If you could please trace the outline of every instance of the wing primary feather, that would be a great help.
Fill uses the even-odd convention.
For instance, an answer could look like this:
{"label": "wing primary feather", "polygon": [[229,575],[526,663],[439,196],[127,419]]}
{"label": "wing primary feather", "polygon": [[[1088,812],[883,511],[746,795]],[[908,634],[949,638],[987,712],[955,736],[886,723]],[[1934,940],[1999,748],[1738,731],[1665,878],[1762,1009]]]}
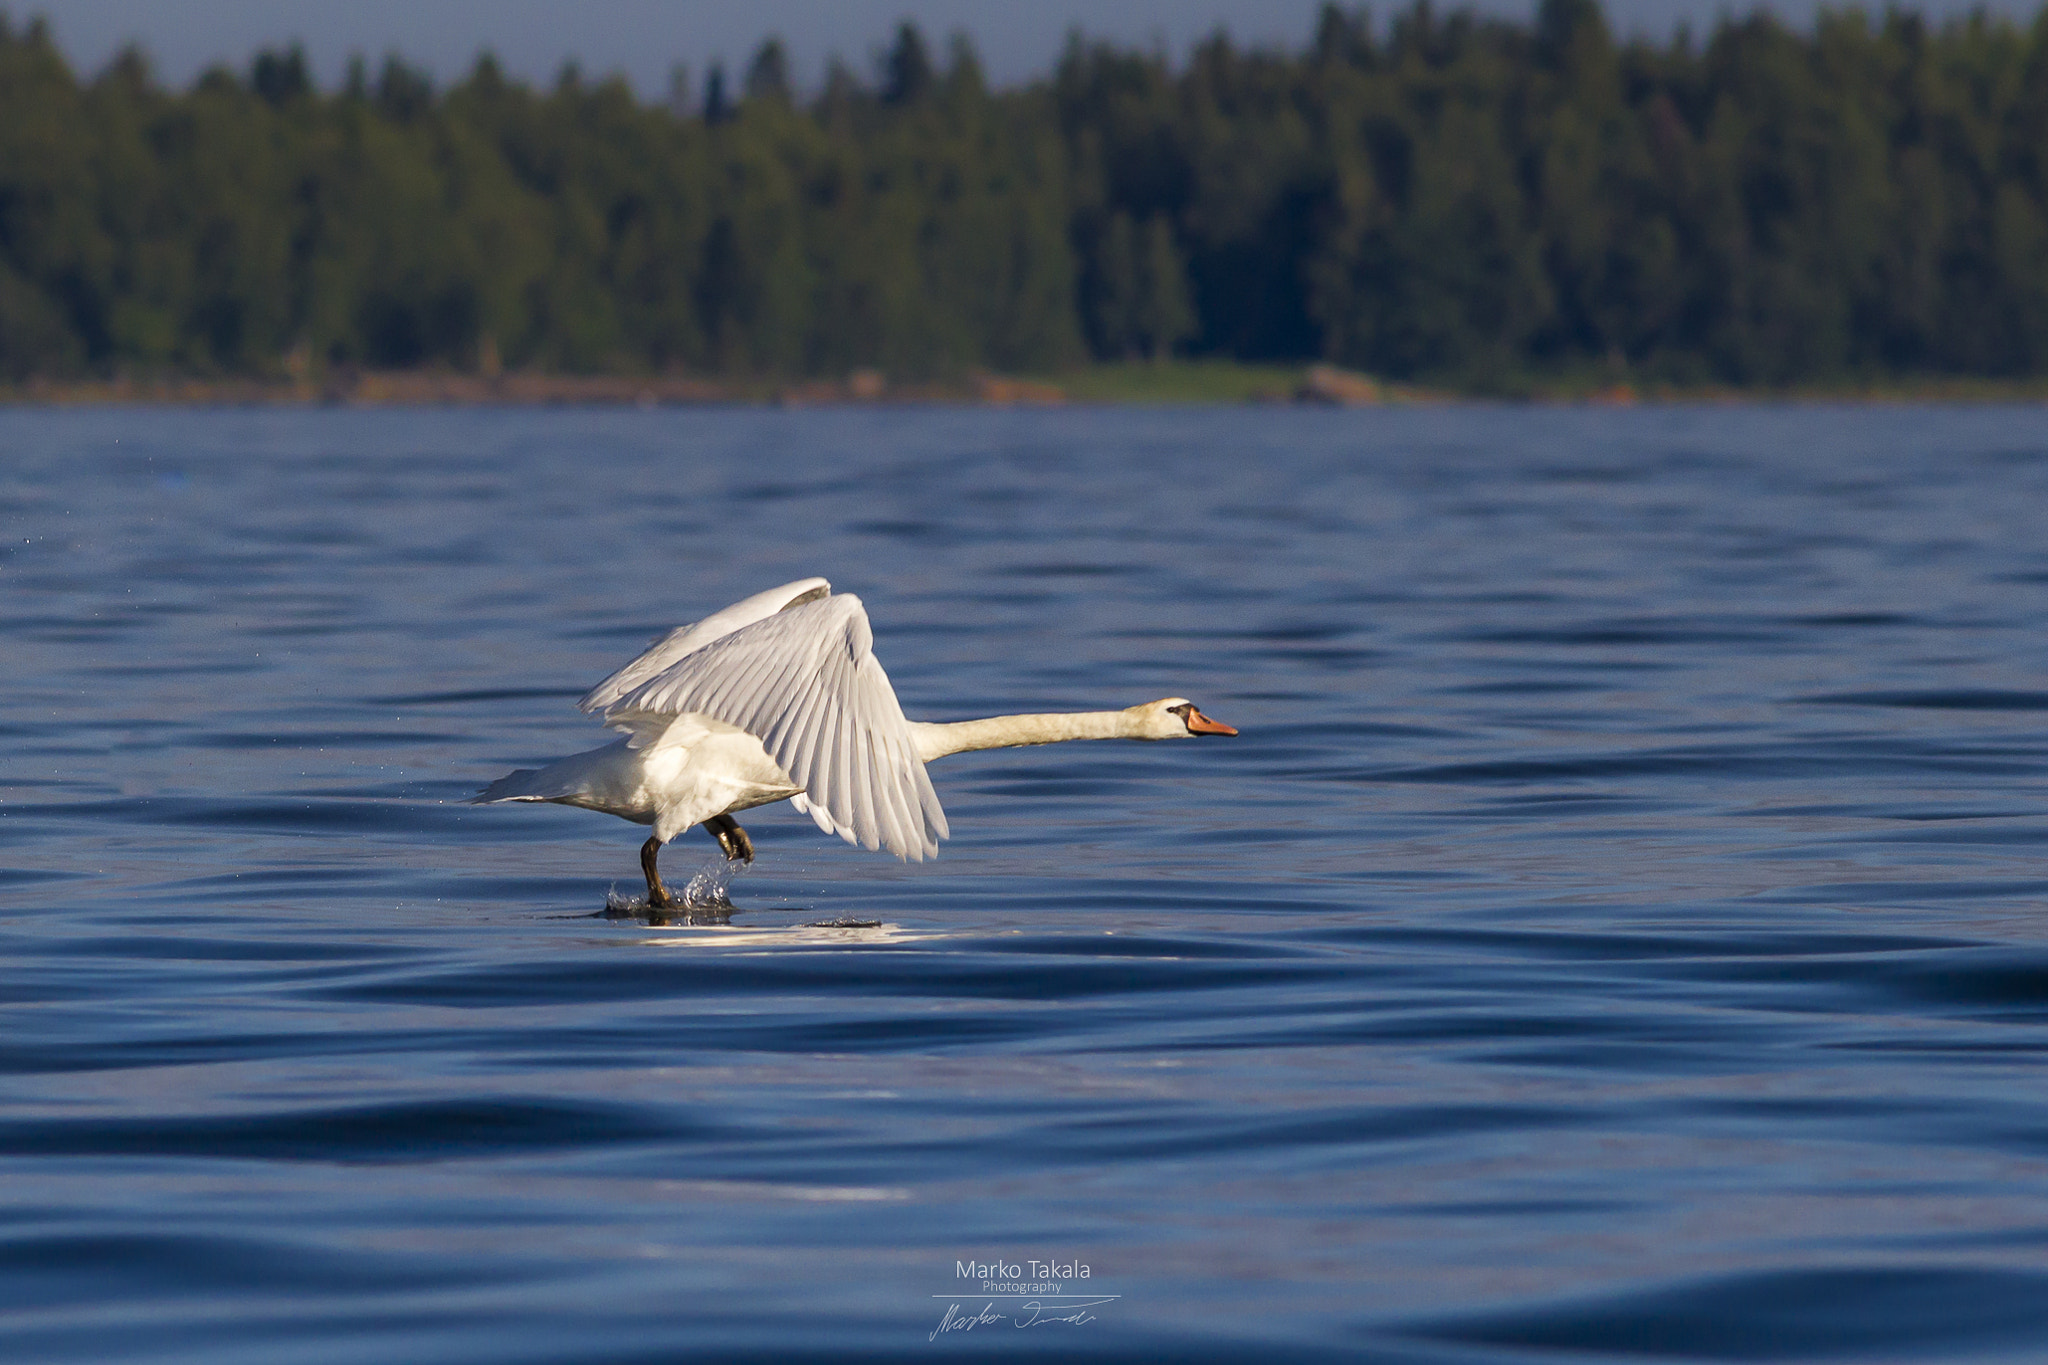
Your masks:
{"label": "wing primary feather", "polygon": [[890,759],[890,795],[900,849],[907,858],[922,862],[924,851],[924,838],[908,782],[908,775],[903,766],[904,755],[900,744],[895,744]]}
{"label": "wing primary feather", "polygon": [[812,761],[810,779],[807,791],[813,805],[827,810],[831,814],[834,832],[846,838],[846,813],[842,804],[843,794],[837,783],[835,768],[837,731],[840,717],[834,708],[821,716],[821,727]]}
{"label": "wing primary feather", "polygon": [[853,718],[842,705],[838,709],[838,718],[833,747],[834,799],[842,814],[843,837],[850,843],[861,843],[862,833],[859,827],[854,793],[858,777],[855,765],[855,727]]}
{"label": "wing primary feather", "polygon": [[784,722],[777,727],[770,747],[771,754],[781,753],[794,754],[806,748],[808,734],[815,728],[819,711],[820,691],[820,678],[814,673],[797,680],[785,711]]}
{"label": "wing primary feather", "polygon": [[877,661],[856,639],[844,674],[847,698],[857,717],[856,760],[861,776],[859,793],[860,807],[867,823],[868,848],[885,845],[900,858],[906,856],[901,833],[896,827],[889,808],[891,780],[886,729],[901,729],[900,708],[895,706]]}
{"label": "wing primary feather", "polygon": [[832,683],[845,708],[847,721],[846,748],[849,781],[847,794],[856,830],[864,847],[872,851],[880,847],[880,830],[874,803],[875,768],[867,734],[871,722],[869,700],[863,688],[859,657],[849,648],[848,652],[831,660]]}
{"label": "wing primary feather", "polygon": [[822,670],[818,681],[817,724],[808,741],[809,760],[819,783],[815,797],[830,808],[843,833],[850,821],[850,813],[846,804],[845,775],[841,770],[838,757],[839,735],[848,718],[828,676]]}
{"label": "wing primary feather", "polygon": [[851,785],[856,823],[863,845],[871,851],[878,849],[881,843],[881,831],[874,800],[877,772],[874,755],[869,744],[866,726],[857,721],[851,728],[850,738],[853,757],[853,781]]}
{"label": "wing primary feather", "polygon": [[893,723],[887,731],[893,747],[889,762],[893,782],[889,788],[902,829],[899,853],[908,858],[913,848],[920,862],[927,852],[936,855],[936,842],[931,838],[928,819],[924,816],[921,788],[929,788],[922,765],[919,761],[886,672],[879,660],[869,656],[861,665],[867,694],[877,712],[886,713]]}
{"label": "wing primary feather", "polygon": [[766,745],[771,757],[801,786],[808,786],[797,776],[800,768],[807,773],[812,766],[810,759],[814,751],[813,742],[822,712],[820,680],[814,676],[792,709],[792,722],[784,731],[777,744]]}
{"label": "wing primary feather", "polygon": [[899,725],[890,734],[891,749],[890,766],[892,802],[906,855],[918,861],[923,861],[926,844],[910,770],[918,764],[910,746],[907,731]]}
{"label": "wing primary feather", "polygon": [[841,833],[848,843],[857,845],[863,842],[855,796],[859,777],[854,761],[855,739],[855,726],[853,718],[842,705],[835,707],[837,721],[832,751],[833,789],[835,803],[840,814]]}
{"label": "wing primary feather", "polygon": [[807,706],[812,680],[798,677],[782,698],[778,713],[769,718],[756,733],[770,757],[788,771],[789,765],[785,758],[794,750],[790,740],[794,732],[800,730],[808,717]]}
{"label": "wing primary feather", "polygon": [[900,747],[892,736],[878,731],[876,737],[879,747],[877,775],[881,797],[878,808],[884,820],[884,842],[901,857],[908,859],[921,854],[922,841],[913,837],[913,830],[908,808],[904,801]]}
{"label": "wing primary feather", "polygon": [[829,814],[820,802],[806,802],[805,811],[820,831],[828,835],[836,835],[838,831]]}
{"label": "wing primary feather", "polygon": [[829,807],[843,837],[853,843],[852,814],[848,799],[847,780],[850,775],[842,758],[842,734],[848,722],[842,696],[833,675],[834,655],[829,652],[818,660],[819,726],[811,746],[816,783],[811,789],[813,797]]}
{"label": "wing primary feather", "polygon": [[791,777],[805,787],[806,800],[814,821],[827,834],[842,835],[840,818],[830,799],[832,778],[825,758],[826,750],[820,741],[830,729],[832,718],[829,713],[821,713],[819,718],[820,734],[815,736],[808,752],[795,757],[804,771],[801,775],[792,772]]}
{"label": "wing primary feather", "polygon": [[926,794],[929,789],[929,781],[921,761],[912,752],[908,757],[905,775],[907,806],[917,827],[919,843],[928,856],[937,856],[939,832],[934,829]]}
{"label": "wing primary feather", "polygon": [[902,732],[894,731],[882,736],[885,747],[882,776],[885,782],[886,804],[893,829],[894,846],[901,857],[922,861],[924,842],[909,781],[906,760],[910,758]]}
{"label": "wing primary feather", "polygon": [[919,789],[920,803],[926,826],[931,849],[936,854],[938,840],[950,837],[950,831],[942,808],[924,765],[919,763],[915,765],[915,780]]}
{"label": "wing primary feather", "polygon": [[817,692],[817,722],[802,757],[809,767],[811,782],[806,786],[812,803],[831,811],[831,824],[838,833],[846,832],[846,793],[834,768],[834,749],[843,719],[837,699],[831,696],[831,685],[821,672]]}

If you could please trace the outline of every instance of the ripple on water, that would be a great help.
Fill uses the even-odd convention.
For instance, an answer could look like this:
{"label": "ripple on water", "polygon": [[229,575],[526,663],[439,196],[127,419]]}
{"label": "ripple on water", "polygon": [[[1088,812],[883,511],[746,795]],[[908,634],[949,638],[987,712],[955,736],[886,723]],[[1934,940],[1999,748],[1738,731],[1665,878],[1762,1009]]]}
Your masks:
{"label": "ripple on water", "polygon": [[[1471,407],[1360,411],[0,411],[0,506],[23,530],[0,550],[0,636],[16,685],[0,702],[0,1304],[0,1358],[79,1362],[889,1360],[931,1350],[1182,1360],[2027,1359],[2047,1335],[2048,1003],[2043,555],[2048,455],[2036,409],[1735,407],[1622,411]],[[696,834],[665,858],[693,907],[651,914],[637,898],[640,830],[584,812],[461,804],[503,770],[603,741],[574,699],[654,634],[765,586],[821,571],[868,602],[881,658],[911,715],[936,719],[1187,695],[1243,731],[1238,741],[1014,750],[934,765],[954,833],[938,861],[910,866],[849,849],[775,807],[745,818],[760,855],[741,877]],[[931,1337],[967,1258],[1087,1262],[1106,1301],[1085,1328]]]}

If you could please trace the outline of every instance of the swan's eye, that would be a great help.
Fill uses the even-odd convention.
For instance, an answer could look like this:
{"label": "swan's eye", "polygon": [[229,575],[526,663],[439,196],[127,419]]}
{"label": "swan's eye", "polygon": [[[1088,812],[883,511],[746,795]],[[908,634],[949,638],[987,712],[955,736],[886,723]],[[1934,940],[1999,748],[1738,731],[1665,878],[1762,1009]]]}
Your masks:
{"label": "swan's eye", "polygon": [[1193,709],[1193,703],[1182,703],[1182,704],[1166,708],[1167,713],[1176,715],[1186,721]]}

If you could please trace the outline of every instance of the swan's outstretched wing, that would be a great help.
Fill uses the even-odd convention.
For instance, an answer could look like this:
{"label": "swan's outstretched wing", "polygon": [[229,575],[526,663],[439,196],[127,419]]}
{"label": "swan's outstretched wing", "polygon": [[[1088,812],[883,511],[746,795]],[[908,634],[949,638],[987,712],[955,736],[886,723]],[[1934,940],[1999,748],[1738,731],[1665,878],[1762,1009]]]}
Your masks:
{"label": "swan's outstretched wing", "polygon": [[648,729],[652,718],[701,712],[760,738],[768,755],[804,790],[808,811],[823,830],[873,849],[884,845],[905,859],[936,855],[938,839],[948,836],[946,821],[885,671],[871,653],[872,635],[860,599],[847,593],[801,602],[737,629],[677,660],[657,675],[623,693],[605,711],[606,724],[632,732]]}
{"label": "swan's outstretched wing", "polygon": [[816,577],[799,580],[751,596],[700,621],[671,630],[633,660],[592,688],[577,704],[582,711],[595,712],[609,708],[627,692],[658,675],[684,657],[715,640],[800,603],[829,595],[830,586],[826,579]]}

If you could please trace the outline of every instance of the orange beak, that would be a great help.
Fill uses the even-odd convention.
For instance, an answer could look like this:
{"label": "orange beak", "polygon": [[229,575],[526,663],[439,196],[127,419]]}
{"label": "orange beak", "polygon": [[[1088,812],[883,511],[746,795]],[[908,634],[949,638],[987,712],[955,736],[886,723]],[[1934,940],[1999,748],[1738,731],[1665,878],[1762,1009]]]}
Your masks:
{"label": "orange beak", "polygon": [[1210,734],[1228,736],[1234,736],[1239,733],[1235,728],[1209,718],[1197,709],[1190,706],[1186,720],[1189,731],[1195,734]]}

